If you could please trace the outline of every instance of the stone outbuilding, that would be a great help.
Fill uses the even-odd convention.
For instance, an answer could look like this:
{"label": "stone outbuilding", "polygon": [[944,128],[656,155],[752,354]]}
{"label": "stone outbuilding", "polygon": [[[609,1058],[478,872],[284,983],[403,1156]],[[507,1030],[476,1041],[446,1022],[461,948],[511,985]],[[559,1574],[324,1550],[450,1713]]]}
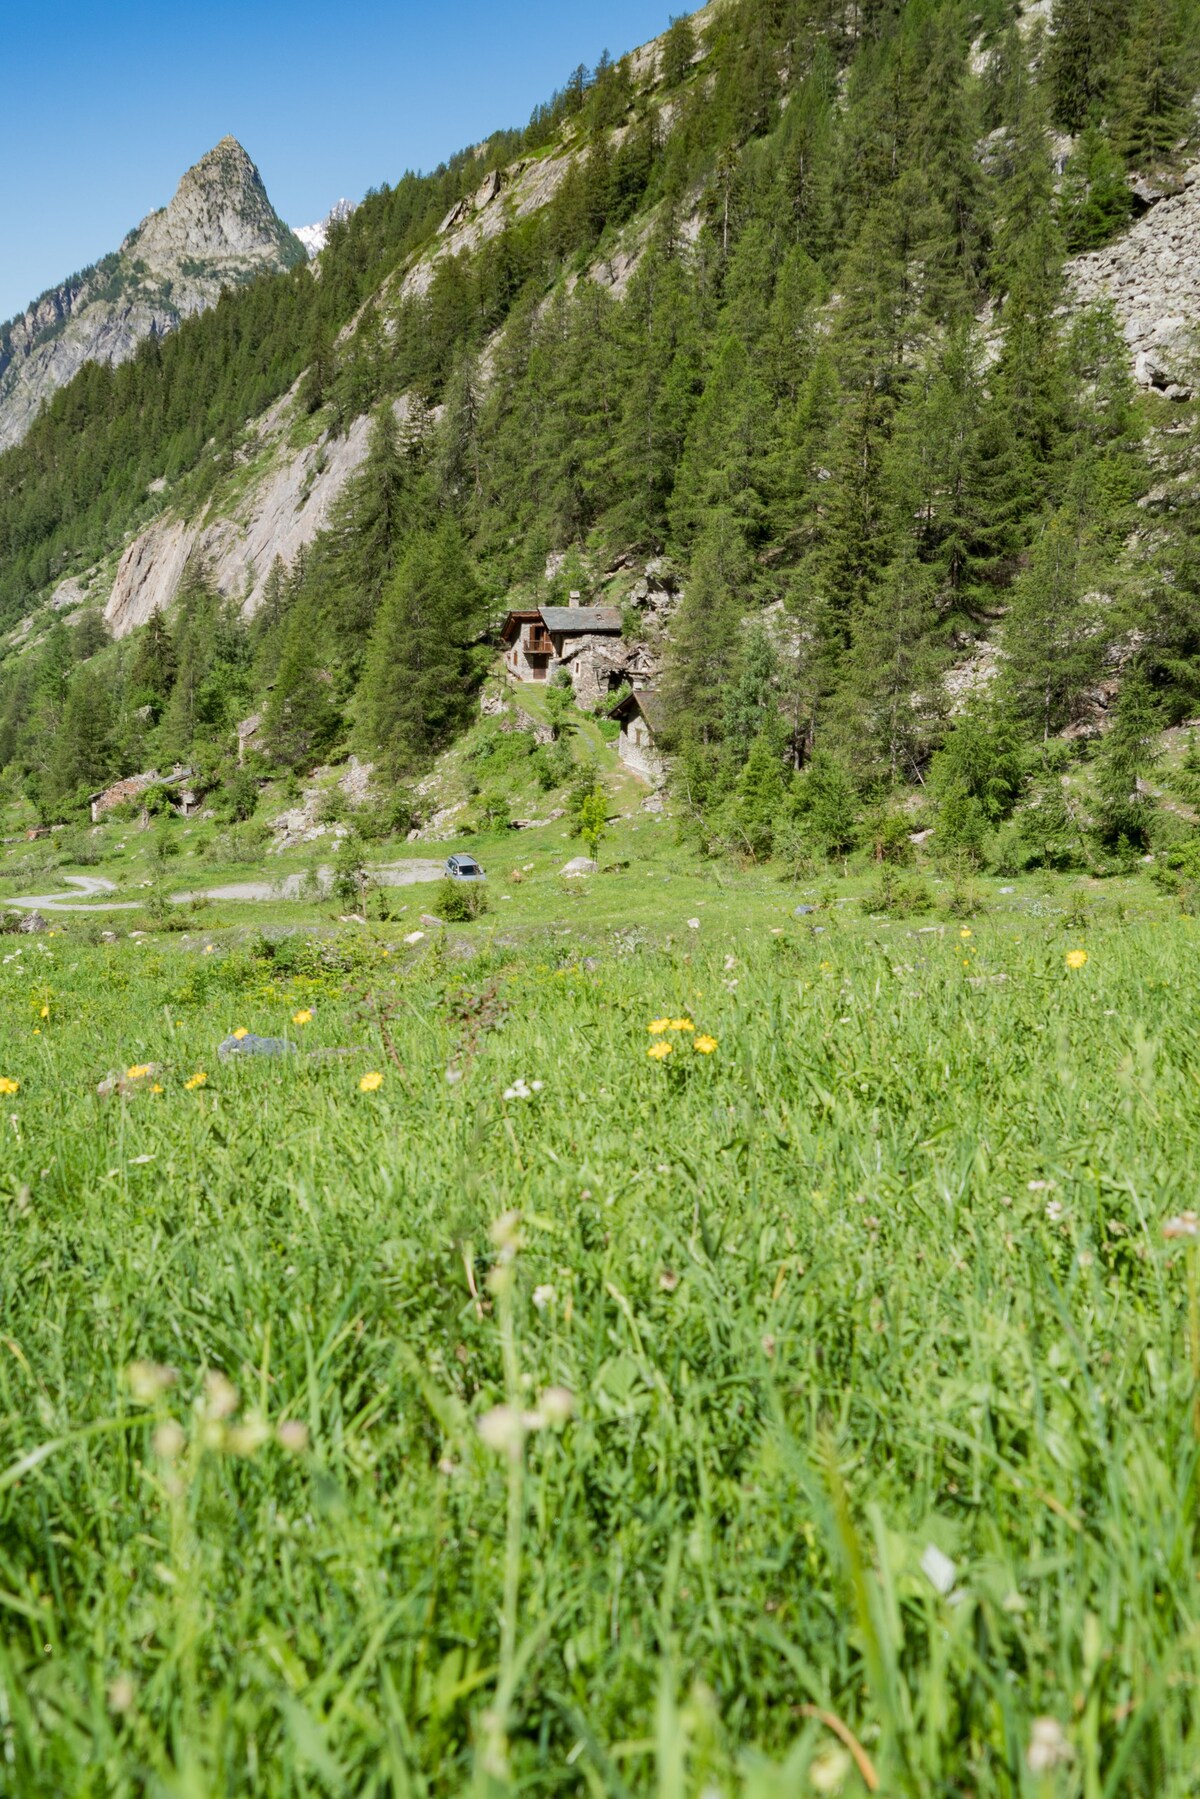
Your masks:
{"label": "stone outbuilding", "polygon": [[655,785],[661,784],[666,775],[666,760],[658,746],[665,724],[665,715],[661,697],[652,688],[632,691],[614,707],[610,715],[621,727],[617,748],[620,759],[635,773]]}

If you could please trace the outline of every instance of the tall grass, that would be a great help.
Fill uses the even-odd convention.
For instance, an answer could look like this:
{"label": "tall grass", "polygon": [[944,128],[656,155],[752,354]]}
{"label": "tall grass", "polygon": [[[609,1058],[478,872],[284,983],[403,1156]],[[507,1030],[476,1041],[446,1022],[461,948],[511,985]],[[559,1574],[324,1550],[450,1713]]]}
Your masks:
{"label": "tall grass", "polygon": [[[455,961],[438,948],[314,947],[288,969],[249,953],[55,941],[0,969],[3,1149],[0,1378],[0,1791],[16,1795],[421,1794],[500,1791],[693,1794],[1195,1794],[1200,1603],[1187,1238],[1163,1238],[1162,1222],[1194,1207],[1200,1124],[1195,926],[1095,926],[1069,937],[1044,920],[912,932],[827,915],[823,934],[739,935],[706,950],[605,955],[587,970],[537,946]],[[272,1063],[218,1064],[214,1044],[234,1027],[291,1036],[298,1053]],[[654,1019],[686,1020],[718,1040],[704,1056],[681,1028],[661,1062],[646,1055]],[[96,1097],[103,1075],[150,1062],[124,1096]]]}

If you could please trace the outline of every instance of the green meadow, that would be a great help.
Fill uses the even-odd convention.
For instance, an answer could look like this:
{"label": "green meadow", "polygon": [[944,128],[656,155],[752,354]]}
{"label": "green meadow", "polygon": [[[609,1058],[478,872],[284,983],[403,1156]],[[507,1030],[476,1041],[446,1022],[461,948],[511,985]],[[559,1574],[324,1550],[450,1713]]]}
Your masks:
{"label": "green meadow", "polygon": [[[55,916],[52,935],[0,936],[0,1792],[16,1796],[541,1794],[1182,1796],[1200,1791],[1195,1172],[1200,1153],[1199,929],[1144,882],[931,884],[930,911],[872,917],[864,880],[799,886],[692,863],[646,818],[602,852],[614,871],[570,884],[553,872],[574,848],[543,832],[507,871],[490,852],[492,909],[476,923],[413,935],[423,889],[392,892],[393,918],[341,924],[335,906],[213,906],[166,933],[136,913]],[[275,1058],[219,1059],[216,1046],[237,1030],[287,1041]]]}

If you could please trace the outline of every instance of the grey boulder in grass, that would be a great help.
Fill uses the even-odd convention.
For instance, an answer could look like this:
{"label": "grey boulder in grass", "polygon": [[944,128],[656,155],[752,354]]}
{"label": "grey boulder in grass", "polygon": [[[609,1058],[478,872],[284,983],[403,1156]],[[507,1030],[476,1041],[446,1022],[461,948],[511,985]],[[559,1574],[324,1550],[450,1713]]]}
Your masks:
{"label": "grey boulder in grass", "polygon": [[280,1057],[295,1053],[296,1046],[286,1039],[260,1036],[250,1033],[241,1037],[230,1035],[218,1045],[217,1055],[222,1062],[239,1057]]}

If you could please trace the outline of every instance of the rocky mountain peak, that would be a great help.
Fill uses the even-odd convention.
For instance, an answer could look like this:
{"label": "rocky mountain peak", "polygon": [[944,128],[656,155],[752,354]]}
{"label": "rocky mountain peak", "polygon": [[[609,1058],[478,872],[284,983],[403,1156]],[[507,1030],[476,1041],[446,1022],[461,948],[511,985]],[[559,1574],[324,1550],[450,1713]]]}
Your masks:
{"label": "rocky mountain peak", "polygon": [[228,134],[185,173],[169,206],[147,217],[122,247],[154,269],[171,269],[183,260],[213,263],[267,260],[299,261],[300,247],[271,204],[258,169],[241,144]]}

